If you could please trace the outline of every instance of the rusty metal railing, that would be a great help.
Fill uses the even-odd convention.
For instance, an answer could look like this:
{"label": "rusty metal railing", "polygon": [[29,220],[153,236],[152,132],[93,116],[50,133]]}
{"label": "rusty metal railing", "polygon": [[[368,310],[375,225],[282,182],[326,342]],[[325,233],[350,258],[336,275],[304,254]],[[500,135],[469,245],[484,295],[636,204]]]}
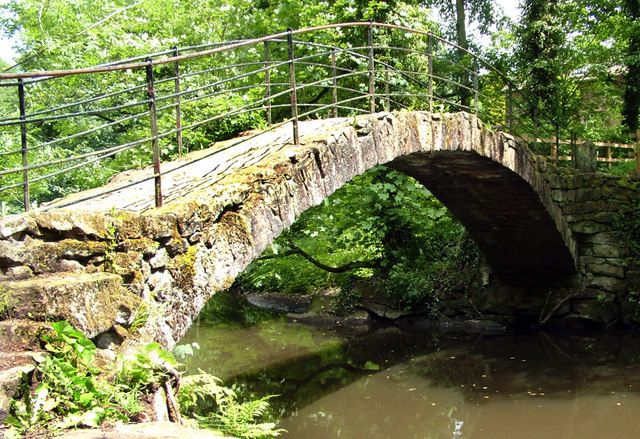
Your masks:
{"label": "rusty metal railing", "polygon": [[[509,78],[480,57],[432,33],[384,23],[353,22],[286,31],[260,38],[169,49],[91,68],[0,74],[0,93],[17,98],[14,112],[0,115],[0,199],[27,210],[35,205],[83,188],[82,179],[103,182],[114,172],[153,164],[153,174],[89,196],[95,197],[153,179],[156,207],[163,204],[162,176],[191,164],[192,160],[163,172],[162,159],[182,156],[186,150],[201,149],[223,134],[234,134],[235,123],[244,118],[247,126],[271,130],[291,123],[293,144],[299,144],[299,121],[311,118],[336,117],[406,108],[433,111],[466,111],[478,115],[485,123],[502,128],[534,145],[542,145],[555,160],[560,156],[561,134],[570,135],[554,121],[539,114],[533,119],[527,114],[533,103]],[[336,44],[336,32],[350,29],[354,36],[349,43]],[[471,98],[468,106],[459,98],[463,94]],[[249,140],[251,136],[242,138],[225,149]],[[221,152],[217,148],[203,157]],[[107,170],[102,180],[94,178]]]}

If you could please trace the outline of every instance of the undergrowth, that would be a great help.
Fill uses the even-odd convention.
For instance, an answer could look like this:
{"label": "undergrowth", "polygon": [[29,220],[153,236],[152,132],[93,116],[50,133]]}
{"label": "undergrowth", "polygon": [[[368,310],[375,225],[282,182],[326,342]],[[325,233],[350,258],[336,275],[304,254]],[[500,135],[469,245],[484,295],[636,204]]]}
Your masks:
{"label": "undergrowth", "polygon": [[[36,356],[37,365],[31,373],[25,374],[11,405],[10,412],[5,422],[10,427],[7,438],[18,437],[30,433],[54,433],[68,428],[85,427],[94,428],[119,422],[134,422],[145,409],[144,398],[171,378],[171,371],[180,366],[173,353],[166,351],[157,343],[151,343],[131,353],[118,355],[114,367],[107,370],[97,367],[95,362],[97,350],[93,342],[65,321],[51,323],[52,331],[41,337],[47,354]],[[223,386],[218,378],[202,372],[196,375],[183,377],[178,397],[181,413],[188,418],[185,423],[204,428],[212,428],[224,434],[241,438],[262,439],[275,437],[281,432],[273,422],[260,422],[269,408],[268,397],[252,401],[242,402],[234,390]]]}

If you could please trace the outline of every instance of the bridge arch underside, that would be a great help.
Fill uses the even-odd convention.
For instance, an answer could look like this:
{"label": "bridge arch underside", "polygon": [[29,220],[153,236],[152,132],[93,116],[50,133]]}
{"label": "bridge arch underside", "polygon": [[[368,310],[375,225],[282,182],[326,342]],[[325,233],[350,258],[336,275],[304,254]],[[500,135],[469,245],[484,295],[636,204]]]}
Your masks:
{"label": "bridge arch underside", "polygon": [[494,273],[503,281],[521,286],[550,284],[574,274],[576,270],[573,258],[556,225],[536,192],[521,176],[499,163],[472,151],[438,151],[434,152],[418,152],[402,156],[385,164],[416,179],[433,193],[454,215],[465,227],[478,246]]}

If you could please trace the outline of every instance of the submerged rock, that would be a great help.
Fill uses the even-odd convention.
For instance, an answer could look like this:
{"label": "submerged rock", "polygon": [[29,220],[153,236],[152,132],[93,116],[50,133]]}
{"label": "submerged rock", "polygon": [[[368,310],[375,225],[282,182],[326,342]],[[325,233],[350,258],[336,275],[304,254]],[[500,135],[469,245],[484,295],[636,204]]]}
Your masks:
{"label": "submerged rock", "polygon": [[308,311],[312,301],[313,297],[312,295],[287,295],[275,293],[253,293],[246,296],[248,302],[253,305],[258,307],[264,309],[288,313],[302,314]]}

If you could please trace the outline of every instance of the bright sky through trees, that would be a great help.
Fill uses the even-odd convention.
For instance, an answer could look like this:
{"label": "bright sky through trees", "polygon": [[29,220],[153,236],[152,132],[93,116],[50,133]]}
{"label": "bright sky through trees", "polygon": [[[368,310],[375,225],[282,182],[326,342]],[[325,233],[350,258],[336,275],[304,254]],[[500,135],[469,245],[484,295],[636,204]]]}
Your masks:
{"label": "bright sky through trees", "polygon": [[[0,59],[1,59],[8,63],[14,61],[15,53],[12,47],[16,42],[12,39],[5,38],[4,36],[0,35]],[[506,15],[515,20],[516,20],[519,14],[518,11],[518,0],[497,0],[497,4],[501,5]],[[4,7],[8,2],[8,0],[0,0],[0,8]]]}

